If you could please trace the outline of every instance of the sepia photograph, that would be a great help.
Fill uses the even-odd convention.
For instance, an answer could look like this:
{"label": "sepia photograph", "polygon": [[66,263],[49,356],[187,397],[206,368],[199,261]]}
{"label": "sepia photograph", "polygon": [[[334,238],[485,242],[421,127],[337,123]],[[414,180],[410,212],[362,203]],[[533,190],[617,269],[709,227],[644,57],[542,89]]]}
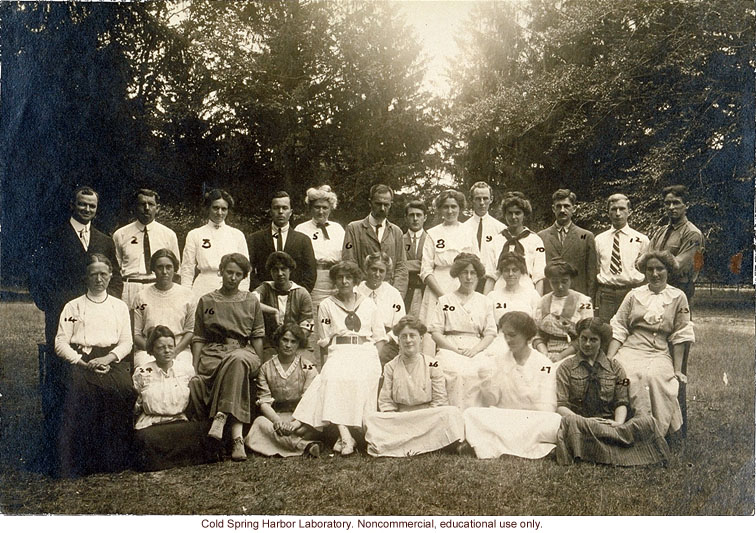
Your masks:
{"label": "sepia photograph", "polygon": [[756,172],[756,4],[751,0],[177,0],[132,2],[0,2],[0,528],[11,531],[77,516],[70,529],[187,527],[192,530],[507,529],[608,528],[637,531],[643,523],[669,528],[674,517],[750,517],[753,526],[755,410],[754,179]]}

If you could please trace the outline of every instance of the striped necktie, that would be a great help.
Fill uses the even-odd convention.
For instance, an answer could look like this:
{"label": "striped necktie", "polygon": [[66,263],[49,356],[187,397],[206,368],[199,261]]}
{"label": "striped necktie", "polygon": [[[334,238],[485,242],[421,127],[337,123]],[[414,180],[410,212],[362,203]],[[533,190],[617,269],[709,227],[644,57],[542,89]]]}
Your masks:
{"label": "striped necktie", "polygon": [[610,264],[610,273],[616,275],[622,272],[622,265],[620,253],[620,231],[616,230],[614,235],[613,242],[612,252]]}

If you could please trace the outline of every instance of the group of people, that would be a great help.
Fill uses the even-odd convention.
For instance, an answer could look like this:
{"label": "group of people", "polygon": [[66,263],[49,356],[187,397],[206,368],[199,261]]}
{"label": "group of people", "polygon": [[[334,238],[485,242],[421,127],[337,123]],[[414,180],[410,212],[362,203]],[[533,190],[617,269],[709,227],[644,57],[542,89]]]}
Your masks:
{"label": "group of people", "polygon": [[181,254],[175,232],[156,221],[161,201],[156,191],[139,188],[134,195],[136,220],[107,237],[92,226],[100,197],[87,186],[74,191],[70,220],[36,247],[30,275],[30,292],[45,314],[46,352],[42,397],[48,464],[53,472],[68,476],[133,467],[151,469],[213,461],[227,452],[233,460],[244,461],[249,450],[265,455],[318,457],[327,445],[340,455],[352,455],[364,437],[369,455],[398,457],[443,449],[489,458],[507,454],[536,459],[554,453],[559,464],[580,460],[627,465],[665,462],[669,452],[665,438],[679,431],[683,422],[677,390],[687,382],[683,367],[693,336],[690,302],[702,258],[703,236],[686,217],[687,189],[673,185],[662,192],[669,221],[649,238],[627,225],[631,210],[628,197],[615,193],[606,202],[612,227],[597,236],[573,223],[576,195],[563,188],[552,194],[555,223],[537,234],[524,225],[532,207],[523,193],[507,192],[500,202],[504,223],[489,214],[494,192],[485,182],[475,182],[469,194],[473,215],[461,223],[468,199],[457,190],[444,190],[434,201],[440,223],[425,231],[428,208],[420,199],[405,204],[406,233],[388,219],[394,192],[383,184],[370,188],[370,215],[343,227],[330,219],[338,198],[328,185],[308,189],[305,200],[312,219],[291,228],[292,199],[283,191],[271,199],[271,224],[247,237],[225,221],[235,202],[229,193],[216,188],[205,195],[208,223],[189,232]]}

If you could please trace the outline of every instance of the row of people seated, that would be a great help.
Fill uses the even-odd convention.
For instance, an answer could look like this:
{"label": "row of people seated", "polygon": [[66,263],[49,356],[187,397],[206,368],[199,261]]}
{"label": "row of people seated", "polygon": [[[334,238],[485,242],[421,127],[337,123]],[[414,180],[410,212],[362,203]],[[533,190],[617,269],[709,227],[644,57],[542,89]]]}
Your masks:
{"label": "row of people seated", "polygon": [[[59,354],[75,365],[66,402],[66,420],[60,441],[65,473],[87,473],[93,468],[116,469],[123,466],[124,453],[116,453],[128,438],[113,438],[128,432],[123,406],[135,400],[134,390],[123,376],[125,367],[120,361],[132,349],[126,305],[106,293],[112,267],[105,257],[94,255],[87,266],[87,294],[68,303],[61,315],[56,345]],[[374,258],[375,273],[365,295],[356,289],[363,273],[351,262],[338,263],[329,272],[338,293],[323,301],[317,323],[319,343],[330,354],[321,374],[301,381],[302,402],[297,403],[292,422],[277,419],[272,410],[260,408],[274,426],[275,435],[304,437],[306,433],[334,423],[340,434],[335,447],[343,456],[354,452],[355,440],[350,429],[360,428],[374,411],[381,373],[380,354],[388,343],[387,326],[377,304],[381,278],[390,267],[390,260],[379,255]],[[224,255],[221,265],[222,287],[203,296],[197,306],[192,340],[192,366],[197,375],[189,381],[191,413],[199,421],[213,420],[207,435],[221,441],[228,426],[234,459],[245,459],[244,426],[251,423],[255,413],[255,379],[261,366],[262,342],[265,332],[259,298],[238,288],[251,269],[248,260],[239,254]],[[680,378],[677,363],[680,345],[693,340],[684,293],[666,285],[667,272],[675,266],[667,255],[655,253],[640,263],[649,275],[649,285],[632,292],[622,304],[627,309],[615,317],[619,327],[608,352],[627,359],[631,378],[627,385],[637,409],[654,416],[661,436],[679,425],[679,408],[673,389]],[[451,271],[460,280],[458,291],[438,300],[430,330],[440,348],[437,360],[428,362],[440,367],[452,406],[461,409],[491,405],[492,381],[499,373],[495,357],[513,348],[504,338],[504,344],[492,349],[496,331],[493,302],[474,291],[483,266],[473,254],[461,254],[454,260]],[[270,364],[282,378],[298,369],[313,370],[313,364],[284,356],[285,371],[279,358]],[[91,416],[107,417],[106,434],[85,431]],[[394,329],[409,317],[394,324],[393,342],[400,351],[402,329]],[[134,381],[144,378],[147,366],[139,367]],[[280,343],[285,334],[277,336],[279,354],[285,352]],[[666,349],[667,336],[674,346],[672,354]],[[318,456],[319,446],[310,446],[310,453]],[[653,358],[652,372],[645,358]],[[291,409],[292,399],[282,399]],[[151,415],[176,416],[172,412]],[[158,351],[153,340],[151,351]],[[93,445],[98,452],[87,452]],[[116,409],[121,416],[111,416]],[[114,451],[106,444],[112,441]]]}

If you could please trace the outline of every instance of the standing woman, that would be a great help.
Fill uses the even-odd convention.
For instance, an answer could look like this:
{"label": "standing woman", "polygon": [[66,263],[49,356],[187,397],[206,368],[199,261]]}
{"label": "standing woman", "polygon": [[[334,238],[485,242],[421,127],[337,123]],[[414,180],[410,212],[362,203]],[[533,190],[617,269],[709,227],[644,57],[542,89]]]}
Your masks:
{"label": "standing woman", "polygon": [[484,268],[477,256],[469,253],[461,253],[454,259],[450,273],[453,279],[458,279],[458,289],[440,297],[429,320],[430,324],[429,330],[438,348],[437,358],[444,372],[450,405],[464,408],[483,405],[482,384],[493,372],[494,358],[489,356],[486,350],[495,338],[497,332],[492,303],[486,296],[475,291],[478,281],[484,274]]}
{"label": "standing woman", "polygon": [[337,206],[337,196],[328,185],[322,185],[316,188],[309,188],[306,192],[305,204],[310,209],[311,220],[298,225],[295,230],[308,236],[311,240],[317,264],[317,275],[314,287],[311,294],[313,309],[313,316],[317,316],[317,311],[320,303],[329,296],[335,293],[329,274],[330,268],[341,260],[341,254],[345,233],[344,228],[339,224],[329,220],[330,214]]}
{"label": "standing woman", "polygon": [[[219,267],[221,258],[227,254],[238,253],[249,259],[247,244],[243,232],[224,223],[230,210],[234,207],[234,201],[229,193],[221,189],[213,189],[205,195],[204,205],[208,212],[209,221],[206,225],[191,230],[187,235],[180,272],[182,285],[193,290],[195,302],[203,295],[219,288],[221,283],[219,277]],[[239,288],[244,291],[249,290],[249,279],[245,278]]]}
{"label": "standing woman", "polygon": [[444,295],[453,292],[457,287],[457,282],[451,274],[452,265],[456,257],[462,253],[477,254],[477,243],[474,236],[459,221],[459,215],[466,207],[466,201],[463,194],[455,190],[446,190],[439,194],[434,203],[436,210],[440,215],[442,222],[428,230],[428,237],[425,241],[423,250],[420,277],[424,281],[426,288],[419,313],[419,318],[426,323],[439,298]]}
{"label": "standing woman", "polygon": [[242,425],[251,423],[255,399],[255,377],[260,367],[265,332],[263,318],[258,298],[250,292],[239,290],[240,282],[248,276],[251,269],[249,261],[245,256],[236,253],[223,256],[220,262],[222,287],[200,297],[196,310],[194,336],[192,340],[193,363],[197,374],[190,383],[192,403],[197,414],[214,419],[208,435],[222,441],[224,427],[229,423],[233,443],[232,459],[238,461],[246,460],[242,430]]}
{"label": "standing woman", "polygon": [[378,354],[386,342],[386,334],[376,306],[371,298],[367,298],[356,292],[355,287],[363,274],[355,262],[343,261],[331,267],[330,276],[338,292],[321,302],[317,323],[319,347],[328,349],[328,357],[322,370],[304,394],[292,417],[318,430],[329,424],[338,425],[339,438],[333,450],[345,456],[354,453],[355,441],[349,429],[362,427],[365,415],[375,412],[381,369]]}
{"label": "standing woman", "polygon": [[159,325],[167,326],[175,335],[175,346],[176,362],[184,366],[192,367],[192,358],[190,345],[193,334],[196,301],[191,290],[172,281],[179,265],[178,259],[171,250],[164,248],[158,250],[151,256],[150,265],[151,271],[155,273],[156,283],[145,286],[136,297],[134,301],[134,324],[133,328],[135,349],[134,360],[134,369],[156,360],[148,353],[147,340],[152,330]]}
{"label": "standing woman", "polygon": [[60,475],[76,476],[99,472],[119,471],[128,467],[131,459],[132,419],[136,395],[132,387],[128,365],[120,362],[133,349],[128,306],[124,302],[106,293],[114,269],[110,260],[100,253],[87,256],[86,277],[86,293],[66,304],[61,314],[55,342],[56,354],[70,364],[70,376],[65,397],[64,413],[59,440]]}
{"label": "standing woman", "polygon": [[546,255],[543,241],[536,233],[524,226],[525,218],[530,216],[532,212],[531,204],[520,191],[508,192],[501,201],[501,208],[507,227],[499,234],[494,237],[492,245],[483,259],[488,278],[484,290],[486,294],[494,287],[501,287],[504,283],[498,265],[502,253],[516,253],[524,257],[527,275],[521,280],[524,284],[534,287],[539,294],[543,294],[544,269],[546,265]]}
{"label": "standing woman", "polygon": [[632,290],[625,298],[611,321],[613,337],[606,354],[610,358],[615,358],[623,366],[630,381],[629,388],[631,404],[638,414],[650,414],[655,418],[662,435],[675,432],[681,428],[682,418],[678,397],[679,383],[687,383],[687,378],[681,369],[686,344],[696,341],[687,298],[684,292],[667,284],[668,275],[675,272],[678,263],[669,251],[652,251],[641,256],[638,262],[638,270],[645,273],[647,284]]}

